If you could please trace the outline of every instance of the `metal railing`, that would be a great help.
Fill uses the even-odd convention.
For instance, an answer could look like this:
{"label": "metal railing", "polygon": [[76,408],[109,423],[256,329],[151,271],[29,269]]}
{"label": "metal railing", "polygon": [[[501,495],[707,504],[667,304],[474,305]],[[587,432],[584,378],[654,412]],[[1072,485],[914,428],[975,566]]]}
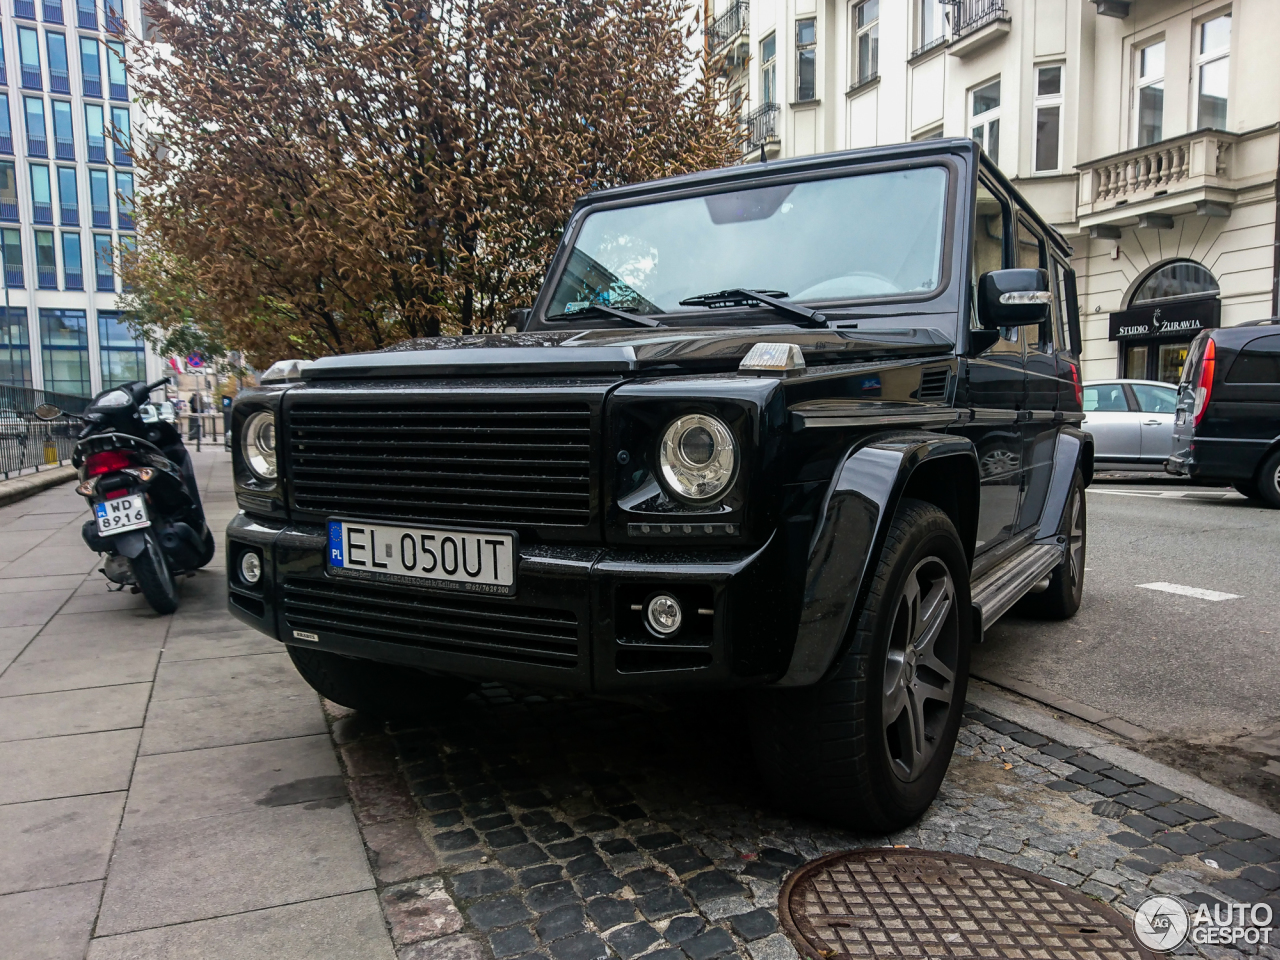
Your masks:
{"label": "metal railing", "polygon": [[717,51],[741,32],[747,29],[748,25],[749,4],[748,0],[735,0],[726,11],[713,20],[708,30],[709,46],[713,52]]}
{"label": "metal railing", "polygon": [[115,292],[115,281],[114,274],[96,274],[96,290],[99,292]]}
{"label": "metal railing", "polygon": [[40,68],[27,65],[21,65],[21,85],[23,89],[38,91],[43,89],[42,76]]}
{"label": "metal railing", "polygon": [[47,142],[46,137],[28,134],[28,156],[43,158],[47,158]]}
{"label": "metal railing", "polygon": [[12,474],[28,469],[55,466],[70,460],[80,427],[78,422],[65,418],[49,422],[38,420],[34,414],[35,407],[44,402],[53,403],[69,413],[84,413],[90,398],[68,395],[22,387],[0,385],[0,471],[6,479]]}
{"label": "metal railing", "polygon": [[82,29],[93,30],[97,31],[97,23],[96,10],[95,6],[92,2],[86,3],[82,0],[78,0],[77,5],[77,20],[78,26]]}
{"label": "metal railing", "polygon": [[64,269],[65,290],[83,290],[83,276],[81,272]]}
{"label": "metal railing", "polygon": [[83,74],[82,79],[83,95],[86,97],[101,98],[102,94],[101,80],[100,76],[96,76],[89,74]]}
{"label": "metal railing", "polygon": [[105,163],[107,159],[106,143],[104,138],[96,138],[91,136],[88,137],[87,152],[89,162],[94,162]]}
{"label": "metal railing", "polygon": [[111,223],[110,210],[109,206],[93,204],[92,209],[92,225],[96,228],[111,228]]}
{"label": "metal railing", "polygon": [[11,222],[17,222],[19,219],[19,209],[17,199],[4,198],[0,198],[0,220]]}
{"label": "metal railing", "polygon": [[125,101],[129,100],[127,83],[119,83],[112,81],[109,84],[109,95],[111,100]]}
{"label": "metal railing", "polygon": [[5,154],[12,155],[13,153],[12,137],[8,134],[0,134],[0,153]]}
{"label": "metal railing", "polygon": [[33,222],[40,224],[52,224],[53,220],[52,203],[47,201],[32,201],[32,210]]}
{"label": "metal railing", "polygon": [[974,32],[994,21],[1010,19],[1006,7],[1005,0],[961,0],[954,8],[952,31],[952,39],[955,40]]}
{"label": "metal railing", "polygon": [[777,122],[781,106],[776,103],[765,103],[748,114],[741,121],[743,132],[743,152],[749,151],[777,138]]}
{"label": "metal railing", "polygon": [[57,273],[56,268],[44,267],[37,268],[37,285],[39,289],[57,290]]}
{"label": "metal railing", "polygon": [[22,289],[25,285],[23,270],[21,266],[6,265],[4,269],[5,279],[6,286],[11,289]]}
{"label": "metal railing", "polygon": [[130,213],[120,208],[117,213],[117,229],[122,230],[134,230],[135,226],[133,218]]}
{"label": "metal railing", "polygon": [[61,0],[43,0],[43,18],[46,23],[64,24]]}
{"label": "metal railing", "polygon": [[2,58],[0,58],[0,84],[8,86],[7,72],[7,68]]}
{"label": "metal railing", "polygon": [[61,221],[61,226],[79,227],[78,204],[74,203],[60,203]]}
{"label": "metal railing", "polygon": [[14,16],[18,18],[34,20],[36,17],[34,0],[14,0],[13,5]]}
{"label": "metal railing", "polygon": [[56,158],[60,160],[75,160],[75,148],[73,139],[59,137],[55,139],[55,148]]}
{"label": "metal railing", "polygon": [[49,88],[52,93],[70,94],[71,91],[68,71],[51,67],[49,69]]}
{"label": "metal railing", "polygon": [[116,166],[130,167],[133,165],[131,155],[127,146],[122,146],[117,143],[113,145],[113,161]]}

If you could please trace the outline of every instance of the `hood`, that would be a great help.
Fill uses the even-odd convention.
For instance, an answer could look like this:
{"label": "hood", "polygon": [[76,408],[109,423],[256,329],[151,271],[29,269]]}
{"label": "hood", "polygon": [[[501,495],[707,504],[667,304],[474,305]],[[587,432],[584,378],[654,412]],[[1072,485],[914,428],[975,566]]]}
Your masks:
{"label": "hood", "polygon": [[933,327],[858,330],[853,328],[814,330],[775,325],[764,327],[564,331],[429,338],[403,342],[383,351],[323,358],[309,365],[303,374],[304,380],[355,379],[437,376],[505,376],[560,374],[637,374],[645,372],[732,372],[754,344],[765,342],[797,343],[808,367],[895,357],[931,356],[952,353],[955,343]]}

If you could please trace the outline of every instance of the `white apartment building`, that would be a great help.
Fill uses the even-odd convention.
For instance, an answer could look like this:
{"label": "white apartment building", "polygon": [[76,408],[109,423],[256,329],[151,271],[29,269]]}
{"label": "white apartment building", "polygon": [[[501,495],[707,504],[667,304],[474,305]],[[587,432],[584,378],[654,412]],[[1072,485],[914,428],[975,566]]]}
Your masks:
{"label": "white apartment building", "polygon": [[939,137],[975,137],[1022,192],[1073,244],[1083,326],[1085,376],[1177,380],[1189,341],[1201,328],[1275,316],[1280,260],[1276,186],[1280,148],[1280,0],[719,0],[707,19],[707,44],[722,57],[729,103],[744,117],[746,162]]}
{"label": "white apartment building", "polygon": [[4,265],[3,302],[0,307],[0,385],[36,388],[83,396],[120,383],[159,375],[160,363],[125,327],[117,303],[119,280],[113,269],[113,251],[133,242],[131,214],[134,178],[131,161],[111,131],[126,145],[138,132],[125,69],[126,47],[111,34],[121,20],[140,23],[139,0],[0,0],[0,261]]}

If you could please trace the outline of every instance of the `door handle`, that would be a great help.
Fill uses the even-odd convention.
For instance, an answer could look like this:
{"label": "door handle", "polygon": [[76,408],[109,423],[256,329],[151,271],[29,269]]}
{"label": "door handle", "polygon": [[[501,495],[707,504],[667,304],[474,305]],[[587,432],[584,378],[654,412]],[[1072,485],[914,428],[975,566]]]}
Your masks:
{"label": "door handle", "polygon": [[1142,425],[1153,426],[1161,425],[1161,421],[1157,420],[1142,421]]}

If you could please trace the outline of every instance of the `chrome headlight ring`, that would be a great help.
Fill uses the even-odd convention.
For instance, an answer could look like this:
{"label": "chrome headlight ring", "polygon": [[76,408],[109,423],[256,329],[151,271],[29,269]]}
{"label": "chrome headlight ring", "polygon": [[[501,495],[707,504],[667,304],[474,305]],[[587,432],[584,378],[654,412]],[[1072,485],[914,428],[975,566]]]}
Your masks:
{"label": "chrome headlight ring", "polygon": [[254,413],[246,419],[241,429],[241,449],[247,467],[256,479],[266,482],[274,482],[277,477],[276,444],[276,424],[274,412],[263,410]]}
{"label": "chrome headlight ring", "polygon": [[700,414],[690,414],[678,418],[668,425],[659,444],[658,461],[661,477],[668,491],[680,500],[696,504],[706,503],[726,492],[732,483],[737,469],[737,449],[732,433],[724,423],[716,417]]}

